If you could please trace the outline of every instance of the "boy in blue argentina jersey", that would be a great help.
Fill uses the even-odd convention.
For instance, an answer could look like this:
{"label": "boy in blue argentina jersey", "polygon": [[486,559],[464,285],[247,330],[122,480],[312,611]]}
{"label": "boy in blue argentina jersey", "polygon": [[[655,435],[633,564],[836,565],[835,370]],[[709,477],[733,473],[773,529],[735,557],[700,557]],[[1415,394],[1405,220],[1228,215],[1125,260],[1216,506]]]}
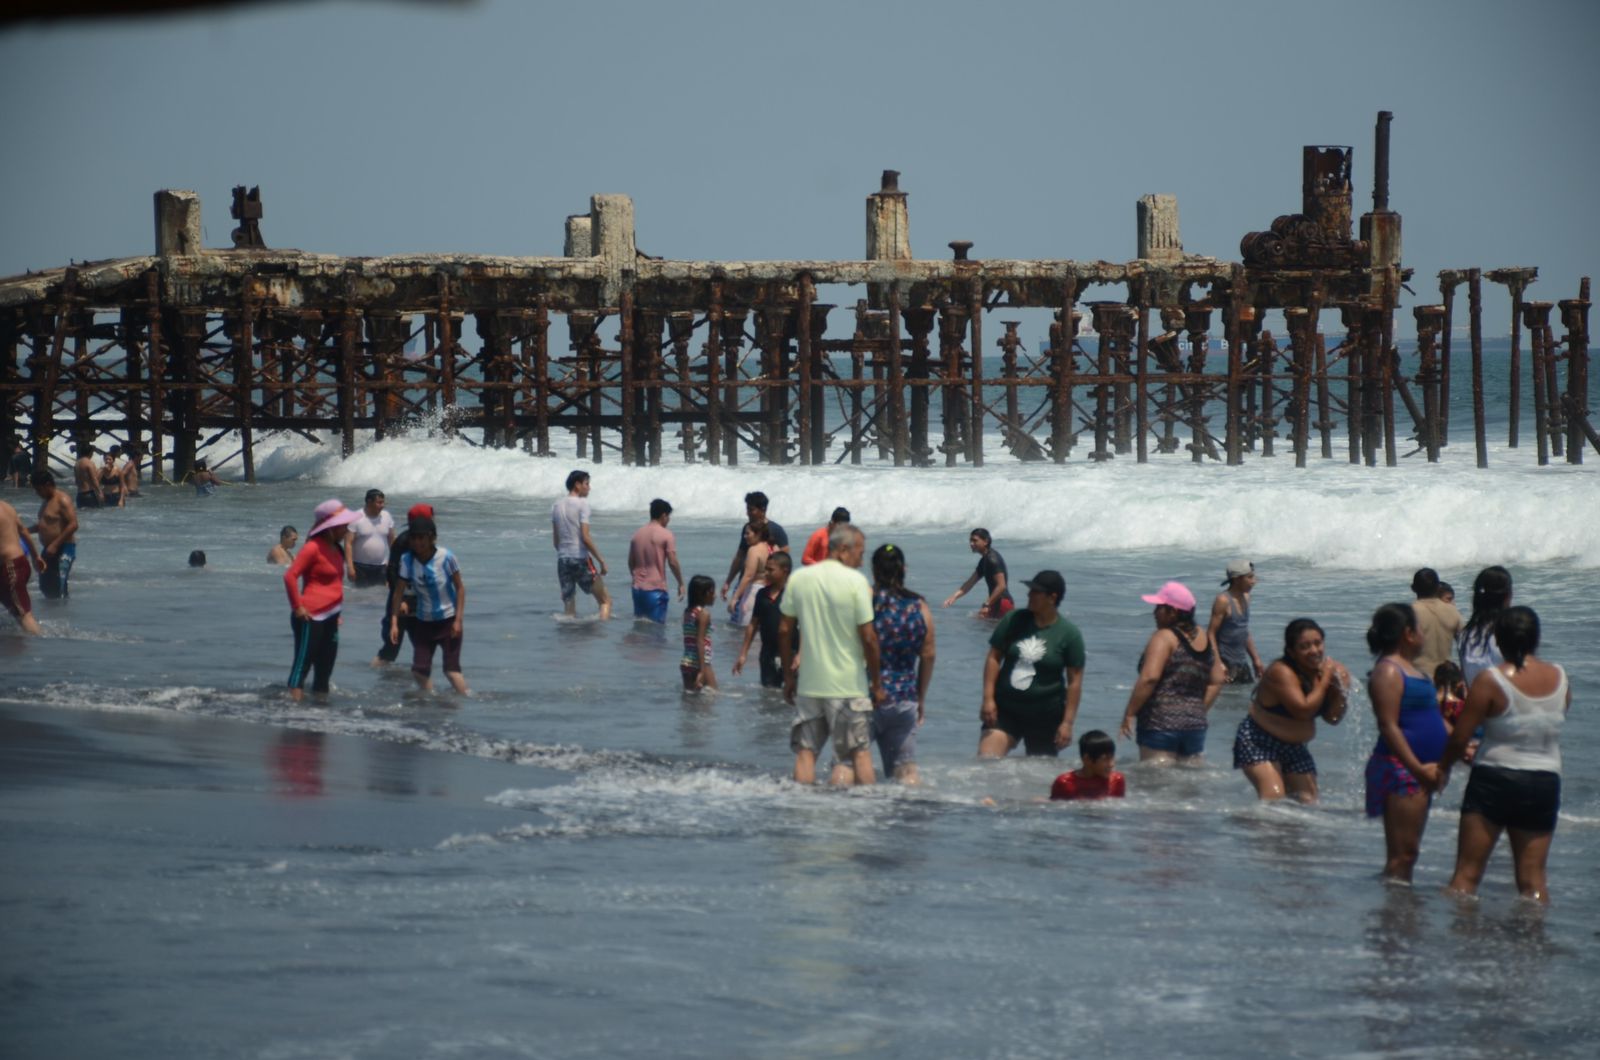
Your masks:
{"label": "boy in blue argentina jersey", "polygon": [[459,565],[453,553],[437,545],[437,530],[433,519],[422,517],[409,521],[409,550],[400,559],[397,581],[391,592],[391,619],[389,635],[391,643],[398,644],[400,636],[400,603],[408,585],[416,597],[415,623],[411,633],[413,648],[412,670],[422,691],[432,691],[431,670],[435,647],[443,647],[443,668],[447,679],[458,693],[467,694],[469,689],[460,664],[466,595]]}

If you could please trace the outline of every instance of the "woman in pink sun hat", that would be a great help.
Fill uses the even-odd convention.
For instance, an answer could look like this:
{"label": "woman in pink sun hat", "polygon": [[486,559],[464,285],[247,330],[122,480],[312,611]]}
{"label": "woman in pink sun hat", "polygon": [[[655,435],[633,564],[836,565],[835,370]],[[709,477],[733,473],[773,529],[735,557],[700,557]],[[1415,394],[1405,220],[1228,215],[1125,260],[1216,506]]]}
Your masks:
{"label": "woman in pink sun hat", "polygon": [[345,558],[342,546],[344,528],[361,517],[361,509],[350,510],[338,499],[329,499],[316,506],[308,538],[283,576],[291,608],[291,625],[294,636],[294,659],[287,683],[293,700],[301,701],[307,673],[313,674],[313,693],[327,694],[338,647],[338,630],[342,606]]}
{"label": "woman in pink sun hat", "polygon": [[1142,596],[1142,601],[1154,605],[1155,632],[1151,636],[1140,659],[1139,676],[1129,698],[1120,730],[1125,739],[1136,734],[1141,760],[1184,763],[1199,762],[1203,753],[1208,722],[1206,714],[1226,679],[1226,670],[1204,628],[1195,624],[1195,596],[1182,582],[1169,581],[1156,592]]}

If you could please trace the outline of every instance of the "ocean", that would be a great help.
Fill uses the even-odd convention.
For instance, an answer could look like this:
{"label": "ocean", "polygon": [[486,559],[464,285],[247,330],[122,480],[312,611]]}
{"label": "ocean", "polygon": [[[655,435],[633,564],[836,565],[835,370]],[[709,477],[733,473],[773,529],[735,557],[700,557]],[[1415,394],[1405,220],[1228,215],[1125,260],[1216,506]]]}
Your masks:
{"label": "ocean", "polygon": [[[1413,456],[1394,469],[1253,457],[1236,469],[1171,457],[1056,466],[1013,462],[992,438],[986,468],[593,465],[594,535],[612,568],[620,619],[562,618],[547,515],[575,458],[541,459],[418,433],[364,446],[348,461],[306,441],[262,443],[259,483],[200,498],[187,488],[152,487],[126,510],[85,512],[70,601],[37,603],[47,636],[31,641],[0,627],[0,1055],[24,1057],[519,1057],[1240,1055],[1521,1057],[1593,1056],[1600,982],[1600,738],[1594,604],[1600,583],[1600,465],[1534,467],[1530,415],[1515,452],[1497,422],[1489,471],[1477,470],[1460,382],[1453,441],[1438,466]],[[987,526],[1016,580],[1053,567],[1066,576],[1065,614],[1083,630],[1089,653],[1078,730],[1115,730],[1152,622],[1140,595],[1178,578],[1208,601],[1229,559],[1251,557],[1260,573],[1251,625],[1262,655],[1275,655],[1287,620],[1309,614],[1327,628],[1329,653],[1363,676],[1370,667],[1362,636],[1374,607],[1407,598],[1413,568],[1435,566],[1466,606],[1477,570],[1501,562],[1544,622],[1543,656],[1568,668],[1575,702],[1564,736],[1565,786],[1546,910],[1517,901],[1503,842],[1476,902],[1439,893],[1451,870],[1464,769],[1434,806],[1413,889],[1382,885],[1383,830],[1362,813],[1362,767],[1376,735],[1366,694],[1314,742],[1323,801],[1259,806],[1229,754],[1246,693],[1228,690],[1213,710],[1204,768],[1146,769],[1119,739],[1127,799],[1083,806],[1039,801],[1075,757],[978,762],[974,756],[986,623],[974,618],[975,596],[937,614],[939,655],[918,753],[925,786],[809,791],[788,781],[790,707],[729,670],[738,634],[720,620],[712,632],[720,694],[684,695],[677,676],[679,604],[665,630],[628,619],[625,546],[655,496],[671,500],[684,574],[725,575],[750,489],[764,490],[796,547],[842,503],[875,545],[904,548],[911,587],[940,602],[972,571],[967,530]],[[403,667],[374,671],[382,591],[348,589],[333,695],[293,705],[283,694],[292,645],[280,570],[263,562],[283,523],[306,531],[312,507],[332,495],[355,507],[377,485],[398,518],[417,500],[435,504],[442,543],[459,554],[468,594],[464,667],[474,695],[418,694]],[[32,494],[6,489],[0,496],[31,513]]]}

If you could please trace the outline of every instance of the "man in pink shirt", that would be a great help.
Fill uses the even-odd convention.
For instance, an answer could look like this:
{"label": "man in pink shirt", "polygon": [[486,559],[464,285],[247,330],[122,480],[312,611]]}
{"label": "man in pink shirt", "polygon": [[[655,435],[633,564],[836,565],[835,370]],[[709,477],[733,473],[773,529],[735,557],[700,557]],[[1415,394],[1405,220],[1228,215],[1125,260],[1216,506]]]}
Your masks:
{"label": "man in pink shirt", "polygon": [[673,510],[669,502],[658,498],[651,501],[650,520],[632,536],[629,547],[628,566],[632,576],[632,593],[635,617],[665,624],[670,600],[666,585],[666,571],[669,566],[677,584],[677,597],[682,600],[685,594],[685,585],[676,554],[675,536],[666,528]]}

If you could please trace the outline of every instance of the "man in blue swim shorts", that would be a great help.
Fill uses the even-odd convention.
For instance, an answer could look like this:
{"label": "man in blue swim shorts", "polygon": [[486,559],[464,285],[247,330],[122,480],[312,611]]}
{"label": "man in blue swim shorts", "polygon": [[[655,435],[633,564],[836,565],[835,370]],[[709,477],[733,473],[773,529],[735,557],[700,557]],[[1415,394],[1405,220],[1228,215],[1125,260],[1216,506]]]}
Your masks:
{"label": "man in blue swim shorts", "polygon": [[667,528],[673,507],[666,501],[657,497],[650,504],[650,520],[632,536],[629,548],[628,565],[632,578],[632,593],[635,617],[665,624],[670,600],[666,584],[666,569],[670,569],[677,583],[677,594],[680,601],[685,596],[685,585],[676,554],[675,536]]}
{"label": "man in blue swim shorts", "polygon": [[79,526],[76,508],[71,497],[57,487],[53,474],[45,469],[34,473],[31,480],[35,492],[42,500],[36,522],[30,531],[38,536],[42,555],[46,565],[39,579],[41,592],[49,599],[63,599],[69,596],[69,574],[75,559],[75,535]]}

